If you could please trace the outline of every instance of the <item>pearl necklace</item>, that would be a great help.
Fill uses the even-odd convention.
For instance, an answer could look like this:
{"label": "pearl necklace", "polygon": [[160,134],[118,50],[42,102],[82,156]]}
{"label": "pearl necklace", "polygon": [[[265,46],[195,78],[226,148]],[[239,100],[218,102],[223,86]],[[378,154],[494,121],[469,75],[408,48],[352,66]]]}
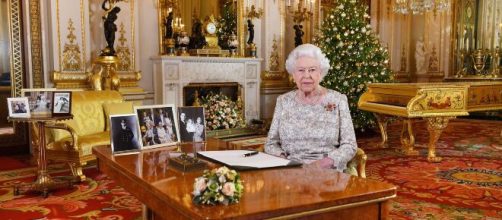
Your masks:
{"label": "pearl necklace", "polygon": [[312,105],[320,104],[324,97],[326,93],[326,89],[322,88],[323,87],[318,87],[318,89],[314,90],[310,95],[306,96],[305,93],[304,93],[299,90],[296,91],[296,95],[295,98],[298,103]]}

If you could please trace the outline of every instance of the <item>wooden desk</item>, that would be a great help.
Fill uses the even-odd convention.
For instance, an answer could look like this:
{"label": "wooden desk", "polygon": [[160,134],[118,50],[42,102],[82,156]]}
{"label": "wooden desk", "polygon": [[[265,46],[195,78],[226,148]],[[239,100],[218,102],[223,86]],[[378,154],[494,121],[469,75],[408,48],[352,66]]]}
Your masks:
{"label": "wooden desk", "polygon": [[[323,219],[385,219],[387,215],[388,200],[396,196],[396,187],[389,184],[367,179],[359,178],[331,170],[301,167],[247,171],[240,172],[244,183],[244,193],[241,199],[240,203],[227,206],[223,205],[211,206],[200,206],[192,203],[192,195],[194,179],[202,174],[202,170],[198,171],[183,173],[169,167],[167,158],[175,155],[171,148],[160,148],[144,151],[138,154],[113,156],[108,146],[100,146],[93,149],[93,153],[97,156],[99,169],[115,180],[128,191],[146,205],[154,214],[148,218],[163,219],[282,219],[294,218]],[[198,144],[201,150],[216,150],[210,145]],[[181,148],[190,151],[193,146],[185,145]],[[210,169],[221,165],[208,163]]]}

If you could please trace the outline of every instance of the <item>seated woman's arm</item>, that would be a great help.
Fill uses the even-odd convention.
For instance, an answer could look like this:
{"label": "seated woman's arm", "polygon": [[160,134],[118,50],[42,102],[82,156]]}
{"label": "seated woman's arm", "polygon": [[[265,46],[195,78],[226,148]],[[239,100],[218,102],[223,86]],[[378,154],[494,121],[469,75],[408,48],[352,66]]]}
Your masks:
{"label": "seated woman's arm", "polygon": [[340,116],[339,147],[329,154],[329,157],[334,160],[333,166],[335,166],[337,170],[342,171],[346,168],[347,163],[353,158],[357,150],[357,144],[354,130],[347,99],[346,95],[343,95],[340,102],[338,106],[339,116]]}
{"label": "seated woman's arm", "polygon": [[272,155],[279,156],[285,156],[286,154],[284,150],[282,149],[280,141],[279,129],[280,125],[280,116],[282,113],[282,100],[280,96],[277,100],[274,112],[273,118],[270,129],[268,134],[267,141],[265,145],[265,152]]}

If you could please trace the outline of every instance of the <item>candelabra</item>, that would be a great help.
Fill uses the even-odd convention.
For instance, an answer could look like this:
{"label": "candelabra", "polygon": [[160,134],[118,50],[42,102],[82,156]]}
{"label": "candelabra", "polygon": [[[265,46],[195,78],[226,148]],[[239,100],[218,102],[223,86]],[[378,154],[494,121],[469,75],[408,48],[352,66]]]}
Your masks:
{"label": "candelabra", "polygon": [[296,4],[296,0],[288,0],[286,3],[289,11],[293,14],[293,21],[296,23],[300,23],[304,21],[308,21],[313,15],[314,6],[315,0],[298,0],[297,4],[297,8],[295,11],[294,6]]}
{"label": "candelabra", "polygon": [[409,14],[407,13],[412,12],[412,14],[423,14],[424,12],[433,11],[434,13],[448,10],[450,6],[450,4],[449,0],[395,0],[394,11],[398,13],[405,14]]}
{"label": "candelabra", "polygon": [[263,15],[263,11],[260,7],[260,9],[256,9],[255,5],[251,5],[249,9],[249,7],[246,8],[247,14],[246,12],[246,17],[249,19],[259,19]]}

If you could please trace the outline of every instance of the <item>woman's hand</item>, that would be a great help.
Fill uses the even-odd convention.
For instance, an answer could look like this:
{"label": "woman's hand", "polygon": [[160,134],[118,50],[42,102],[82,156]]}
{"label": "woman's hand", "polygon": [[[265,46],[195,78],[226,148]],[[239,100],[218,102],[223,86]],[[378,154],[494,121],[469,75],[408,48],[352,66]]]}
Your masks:
{"label": "woman's hand", "polygon": [[323,157],[325,158],[316,161],[308,165],[311,166],[325,169],[332,168],[334,164],[334,160],[328,157]]}

